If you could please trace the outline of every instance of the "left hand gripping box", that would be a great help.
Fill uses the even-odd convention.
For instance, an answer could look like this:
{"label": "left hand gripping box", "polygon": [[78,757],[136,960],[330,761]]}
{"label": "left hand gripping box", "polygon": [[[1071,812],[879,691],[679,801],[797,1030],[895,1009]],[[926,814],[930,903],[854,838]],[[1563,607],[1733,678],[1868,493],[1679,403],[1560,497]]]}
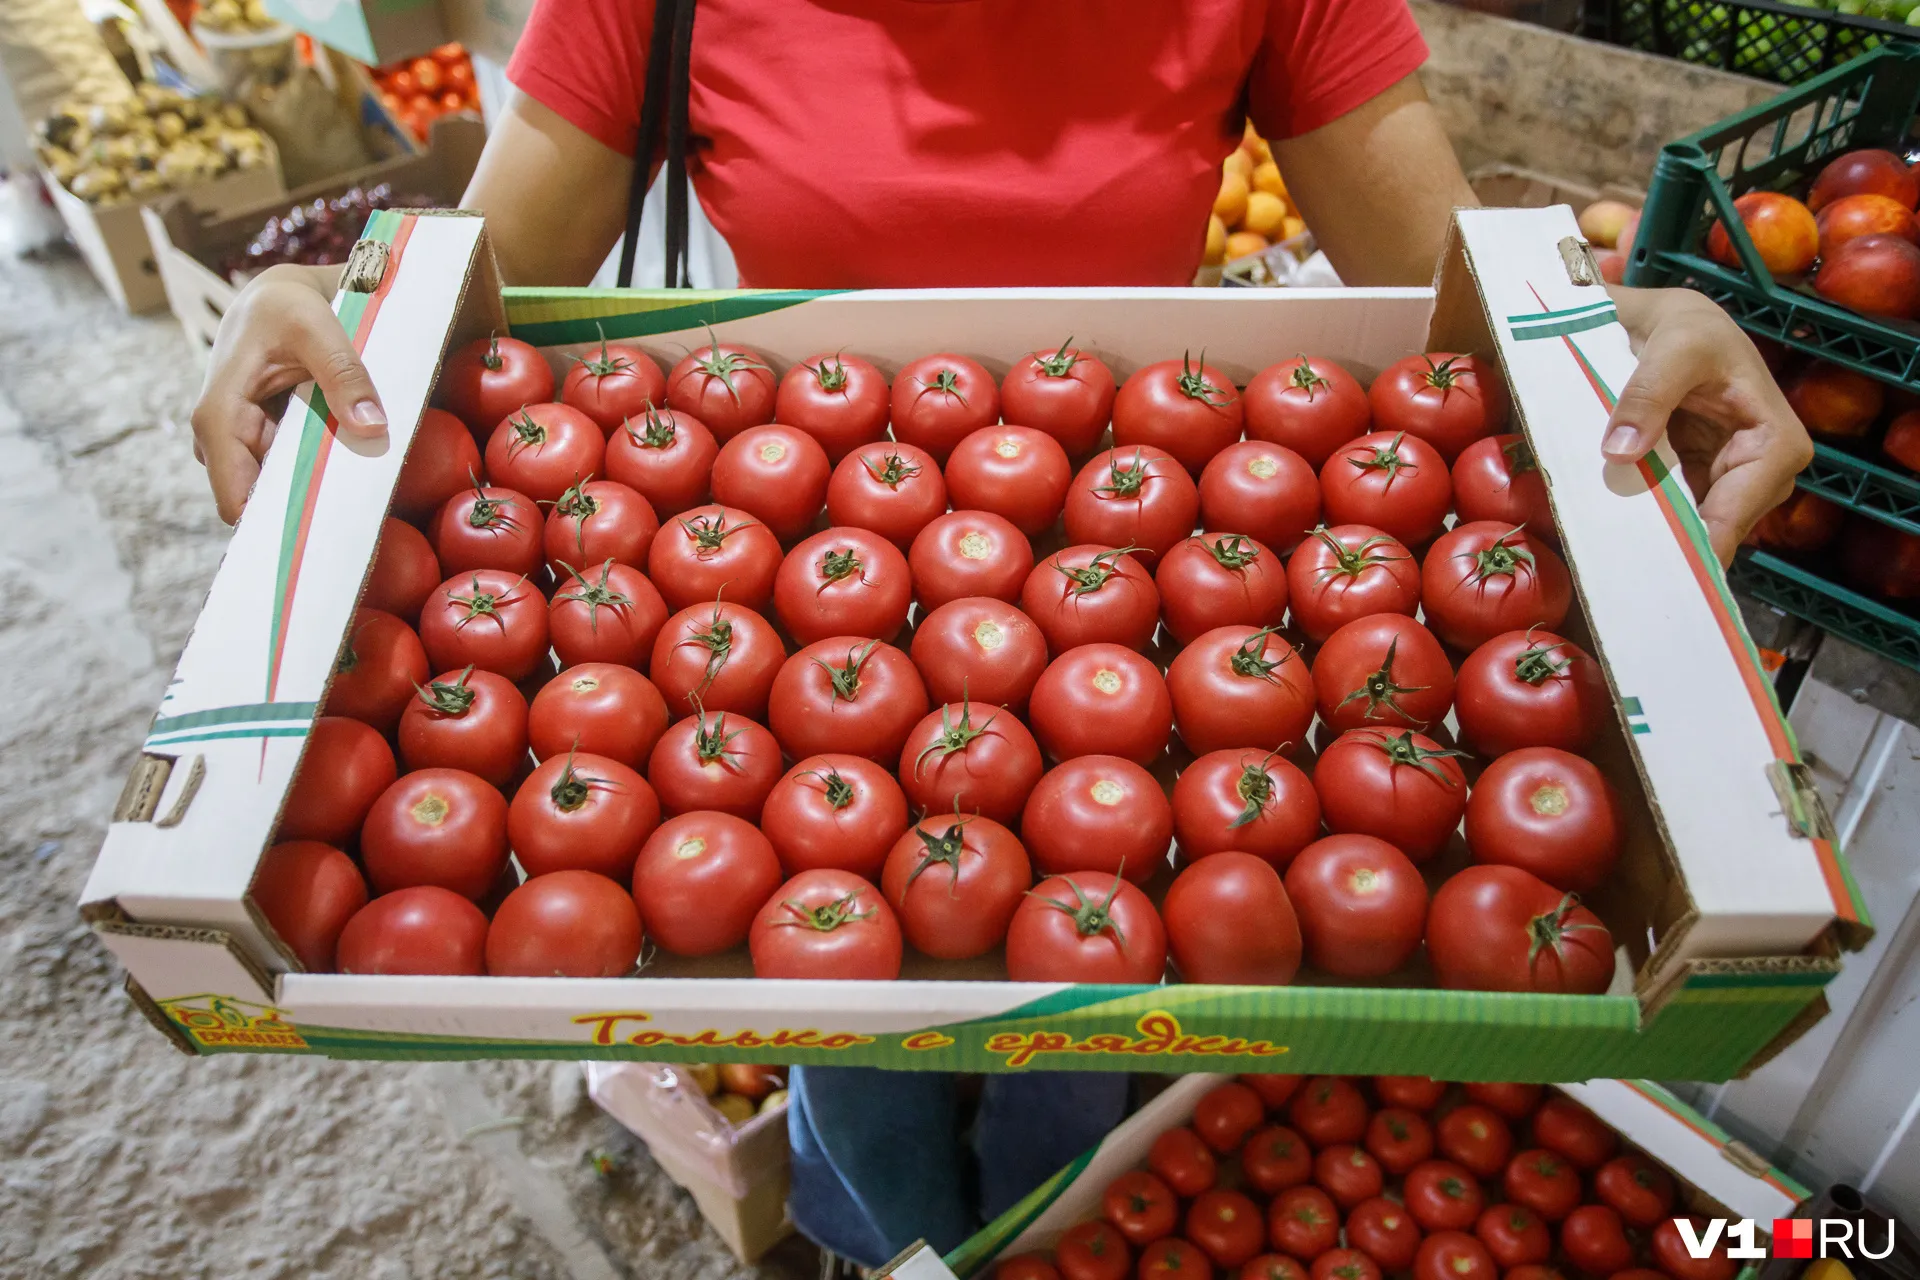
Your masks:
{"label": "left hand gripping box", "polygon": [[[372,293],[345,292],[337,305],[383,396],[395,434],[377,447],[338,437],[311,392],[296,400],[282,425],[86,891],[84,909],[128,967],[149,1009],[189,1048],[289,1050],[372,1057],[521,1056],[662,1060],[713,1058],[957,1070],[1095,1069],[1420,1074],[1452,1079],[1729,1078],[1817,1019],[1839,947],[1863,938],[1866,920],[1829,834],[1803,813],[1791,736],[1753,655],[1669,450],[1632,469],[1600,466],[1597,440],[1635,361],[1608,293],[1570,268],[1568,209],[1461,211],[1435,290],[1022,290],[690,293],[499,289],[478,217],[383,213],[372,228],[388,259]],[[1070,331],[1124,376],[1188,346],[1239,381],[1301,349],[1332,357],[1366,378],[1411,351],[1464,350],[1501,360],[1525,431],[1546,475],[1578,597],[1565,631],[1602,661],[1617,715],[1595,756],[1628,807],[1628,843],[1615,881],[1591,899],[1619,946],[1614,986],[1599,997],[1447,991],[1416,970],[1385,986],[1087,986],[1009,983],[998,957],[959,967],[912,958],[904,982],[754,981],[744,953],[689,963],[662,956],[626,979],[412,978],[301,973],[246,898],[343,638],[407,444],[447,345],[507,330],[543,349],[557,366],[605,336],[635,342],[669,365],[709,331],[758,350],[778,373],[822,350],[853,350],[889,373],[930,350],[965,351],[997,374]]]}

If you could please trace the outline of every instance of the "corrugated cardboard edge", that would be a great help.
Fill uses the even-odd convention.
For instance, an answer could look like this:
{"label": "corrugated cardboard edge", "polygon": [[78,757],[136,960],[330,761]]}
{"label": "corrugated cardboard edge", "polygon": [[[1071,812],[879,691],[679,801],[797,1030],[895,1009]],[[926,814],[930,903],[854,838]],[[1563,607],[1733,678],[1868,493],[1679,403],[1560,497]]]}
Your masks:
{"label": "corrugated cardboard edge", "polygon": [[189,1056],[196,1057],[200,1055],[198,1050],[182,1028],[165,1013],[132,975],[128,974],[124,977],[123,988],[134,1005],[153,1026],[165,1036],[175,1049]]}

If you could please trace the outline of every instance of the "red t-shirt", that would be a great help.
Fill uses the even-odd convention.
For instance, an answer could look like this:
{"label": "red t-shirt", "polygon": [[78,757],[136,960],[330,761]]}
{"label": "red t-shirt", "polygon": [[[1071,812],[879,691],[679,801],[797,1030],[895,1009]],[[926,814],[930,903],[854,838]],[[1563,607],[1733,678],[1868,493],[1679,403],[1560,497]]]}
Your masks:
{"label": "red t-shirt", "polygon": [[[709,217],[733,249],[743,283],[761,287],[879,287],[1188,284],[1198,265],[1222,161],[1238,143],[1245,113],[1266,138],[1293,137],[1337,119],[1419,68],[1427,49],[1404,0],[700,0],[693,33],[690,108],[693,187]],[[507,71],[514,85],[609,147],[633,153],[655,6],[650,0],[539,0]]]}

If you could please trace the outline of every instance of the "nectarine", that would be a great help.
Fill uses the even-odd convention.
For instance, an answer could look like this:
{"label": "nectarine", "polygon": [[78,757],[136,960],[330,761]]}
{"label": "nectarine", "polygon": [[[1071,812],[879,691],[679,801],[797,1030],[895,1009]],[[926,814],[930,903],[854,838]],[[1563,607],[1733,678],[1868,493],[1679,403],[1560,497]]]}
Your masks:
{"label": "nectarine", "polygon": [[[1733,204],[1766,269],[1774,276],[1795,276],[1811,268],[1819,252],[1819,234],[1815,219],[1807,207],[1791,197],[1775,192],[1755,191],[1738,198]],[[1726,228],[1716,220],[1707,237],[1708,254],[1715,262],[1738,269],[1741,264]]]}
{"label": "nectarine", "polygon": [[1815,178],[1808,195],[1807,204],[1816,213],[1834,201],[1849,195],[1868,193],[1884,195],[1899,201],[1911,210],[1920,205],[1920,176],[1899,156],[1887,150],[1863,149],[1844,153],[1827,164]]}
{"label": "nectarine", "polygon": [[1909,410],[1896,416],[1889,424],[1881,443],[1881,451],[1886,458],[1909,471],[1920,473],[1920,410]]}
{"label": "nectarine", "polygon": [[1884,390],[1881,382],[1839,365],[1817,360],[1810,363],[1786,383],[1784,390],[1786,398],[1811,434],[1830,440],[1852,439],[1864,435],[1884,408]]}
{"label": "nectarine", "polygon": [[1594,247],[1608,249],[1618,248],[1621,233],[1639,211],[1621,201],[1599,200],[1587,206],[1579,215],[1578,222],[1581,232]]}
{"label": "nectarine", "polygon": [[1880,234],[1851,239],[1822,260],[1813,282],[1819,295],[1841,306],[1866,315],[1912,319],[1920,315],[1920,247],[1899,236]]}
{"label": "nectarine", "polygon": [[1747,538],[1748,542],[1763,549],[1793,553],[1810,553],[1823,549],[1838,535],[1846,517],[1845,508],[1804,490],[1795,489],[1787,500],[1762,516]]}
{"label": "nectarine", "polygon": [[1848,241],[1867,235],[1892,234],[1920,245],[1920,221],[1910,209],[1894,198],[1872,193],[1862,193],[1842,197],[1825,206],[1815,217],[1820,234],[1820,253],[1824,259]]}

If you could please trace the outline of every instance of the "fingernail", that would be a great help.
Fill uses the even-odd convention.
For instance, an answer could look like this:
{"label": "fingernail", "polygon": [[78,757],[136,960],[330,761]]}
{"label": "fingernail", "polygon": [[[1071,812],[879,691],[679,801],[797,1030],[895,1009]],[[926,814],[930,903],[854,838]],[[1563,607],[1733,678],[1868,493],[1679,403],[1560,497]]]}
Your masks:
{"label": "fingernail", "polygon": [[383,430],[387,425],[387,420],[379,404],[371,399],[363,399],[350,406],[348,418],[354,425],[369,431]]}
{"label": "fingernail", "polygon": [[1633,452],[1637,441],[1637,431],[1632,426],[1622,425],[1614,428],[1606,437],[1603,446],[1603,452],[1610,454],[1624,454]]}

